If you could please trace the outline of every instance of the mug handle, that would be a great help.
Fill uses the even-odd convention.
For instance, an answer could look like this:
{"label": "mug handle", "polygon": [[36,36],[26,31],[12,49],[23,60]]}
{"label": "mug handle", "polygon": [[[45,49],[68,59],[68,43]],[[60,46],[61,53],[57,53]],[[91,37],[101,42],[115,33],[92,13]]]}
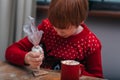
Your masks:
{"label": "mug handle", "polygon": [[84,70],[84,65],[83,64],[79,64],[80,66],[79,72],[79,76],[83,75],[82,74],[83,68]]}

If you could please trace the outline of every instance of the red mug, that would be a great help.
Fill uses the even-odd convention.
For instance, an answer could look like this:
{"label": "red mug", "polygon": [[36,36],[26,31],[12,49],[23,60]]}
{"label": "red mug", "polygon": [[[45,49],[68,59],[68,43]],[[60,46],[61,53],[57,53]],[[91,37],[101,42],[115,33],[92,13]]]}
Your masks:
{"label": "red mug", "polygon": [[61,80],[79,80],[79,78],[81,74],[81,67],[79,66],[81,66],[79,62],[74,60],[63,60],[65,61],[61,61]]}

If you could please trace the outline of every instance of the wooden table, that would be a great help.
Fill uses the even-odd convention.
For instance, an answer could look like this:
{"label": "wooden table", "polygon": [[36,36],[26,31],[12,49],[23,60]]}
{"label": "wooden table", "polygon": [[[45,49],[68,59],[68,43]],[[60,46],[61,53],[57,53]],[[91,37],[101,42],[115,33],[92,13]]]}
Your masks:
{"label": "wooden table", "polygon": [[[29,70],[24,67],[20,67],[10,64],[9,63],[0,61],[0,80],[60,80],[60,71],[56,71],[44,69],[41,70],[48,71],[48,73],[44,75],[42,75],[38,77],[34,77]],[[104,80],[106,79],[94,78],[95,77],[82,76],[80,80]]]}

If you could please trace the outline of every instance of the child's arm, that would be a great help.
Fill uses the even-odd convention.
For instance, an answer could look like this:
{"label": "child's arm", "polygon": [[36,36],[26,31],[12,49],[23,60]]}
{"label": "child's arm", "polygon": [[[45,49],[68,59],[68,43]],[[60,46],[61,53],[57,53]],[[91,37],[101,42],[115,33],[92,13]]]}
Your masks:
{"label": "child's arm", "polygon": [[14,43],[7,48],[6,51],[5,56],[6,60],[14,64],[23,66],[24,64],[25,66],[24,62],[24,58],[26,54],[30,51],[33,45],[31,44],[27,38],[26,36],[25,38],[24,38],[18,42]]}
{"label": "child's arm", "polygon": [[92,53],[87,55],[89,56],[86,57],[86,60],[85,63],[86,61],[85,66],[85,70],[83,70],[83,75],[85,75],[97,77],[103,78],[102,66],[101,55],[101,46],[100,42],[98,46],[100,47],[96,47],[95,50],[89,51]]}
{"label": "child's arm", "polygon": [[[25,56],[30,50],[31,52],[31,48],[33,47],[33,45],[28,39],[28,37],[26,37],[22,39],[18,42],[14,43],[7,48],[6,51],[5,56],[6,60],[14,64],[23,66],[24,64],[25,66],[24,61]],[[39,30],[43,30],[44,32],[44,25],[47,23],[44,21],[38,26]]]}

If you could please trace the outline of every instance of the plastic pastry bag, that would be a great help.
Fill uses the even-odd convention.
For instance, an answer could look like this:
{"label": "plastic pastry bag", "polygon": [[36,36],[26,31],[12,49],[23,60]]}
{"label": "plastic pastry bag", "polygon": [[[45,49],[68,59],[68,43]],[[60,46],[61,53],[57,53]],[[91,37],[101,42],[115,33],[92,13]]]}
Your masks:
{"label": "plastic pastry bag", "polygon": [[[28,36],[29,41],[34,45],[33,48],[36,49],[34,48],[38,49],[38,45],[40,47],[39,44],[42,37],[43,32],[44,33],[41,29],[40,32],[35,25],[35,22],[34,17],[33,19],[30,15],[29,18],[28,16],[29,20],[28,24],[24,25],[23,29],[24,31]],[[41,50],[42,50],[43,49],[41,49]],[[40,49],[40,48],[39,48],[39,49]]]}
{"label": "plastic pastry bag", "polygon": [[[28,38],[29,41],[34,45],[31,50],[35,52],[37,52],[44,53],[42,48],[39,44],[41,40],[42,36],[44,32],[41,30],[39,31],[35,25],[35,22],[34,17],[33,19],[30,15],[28,18],[29,20],[28,24],[24,25],[23,28],[24,32],[27,34]],[[35,72],[40,70],[40,66],[38,66],[37,69],[33,69],[34,72],[35,70]]]}

